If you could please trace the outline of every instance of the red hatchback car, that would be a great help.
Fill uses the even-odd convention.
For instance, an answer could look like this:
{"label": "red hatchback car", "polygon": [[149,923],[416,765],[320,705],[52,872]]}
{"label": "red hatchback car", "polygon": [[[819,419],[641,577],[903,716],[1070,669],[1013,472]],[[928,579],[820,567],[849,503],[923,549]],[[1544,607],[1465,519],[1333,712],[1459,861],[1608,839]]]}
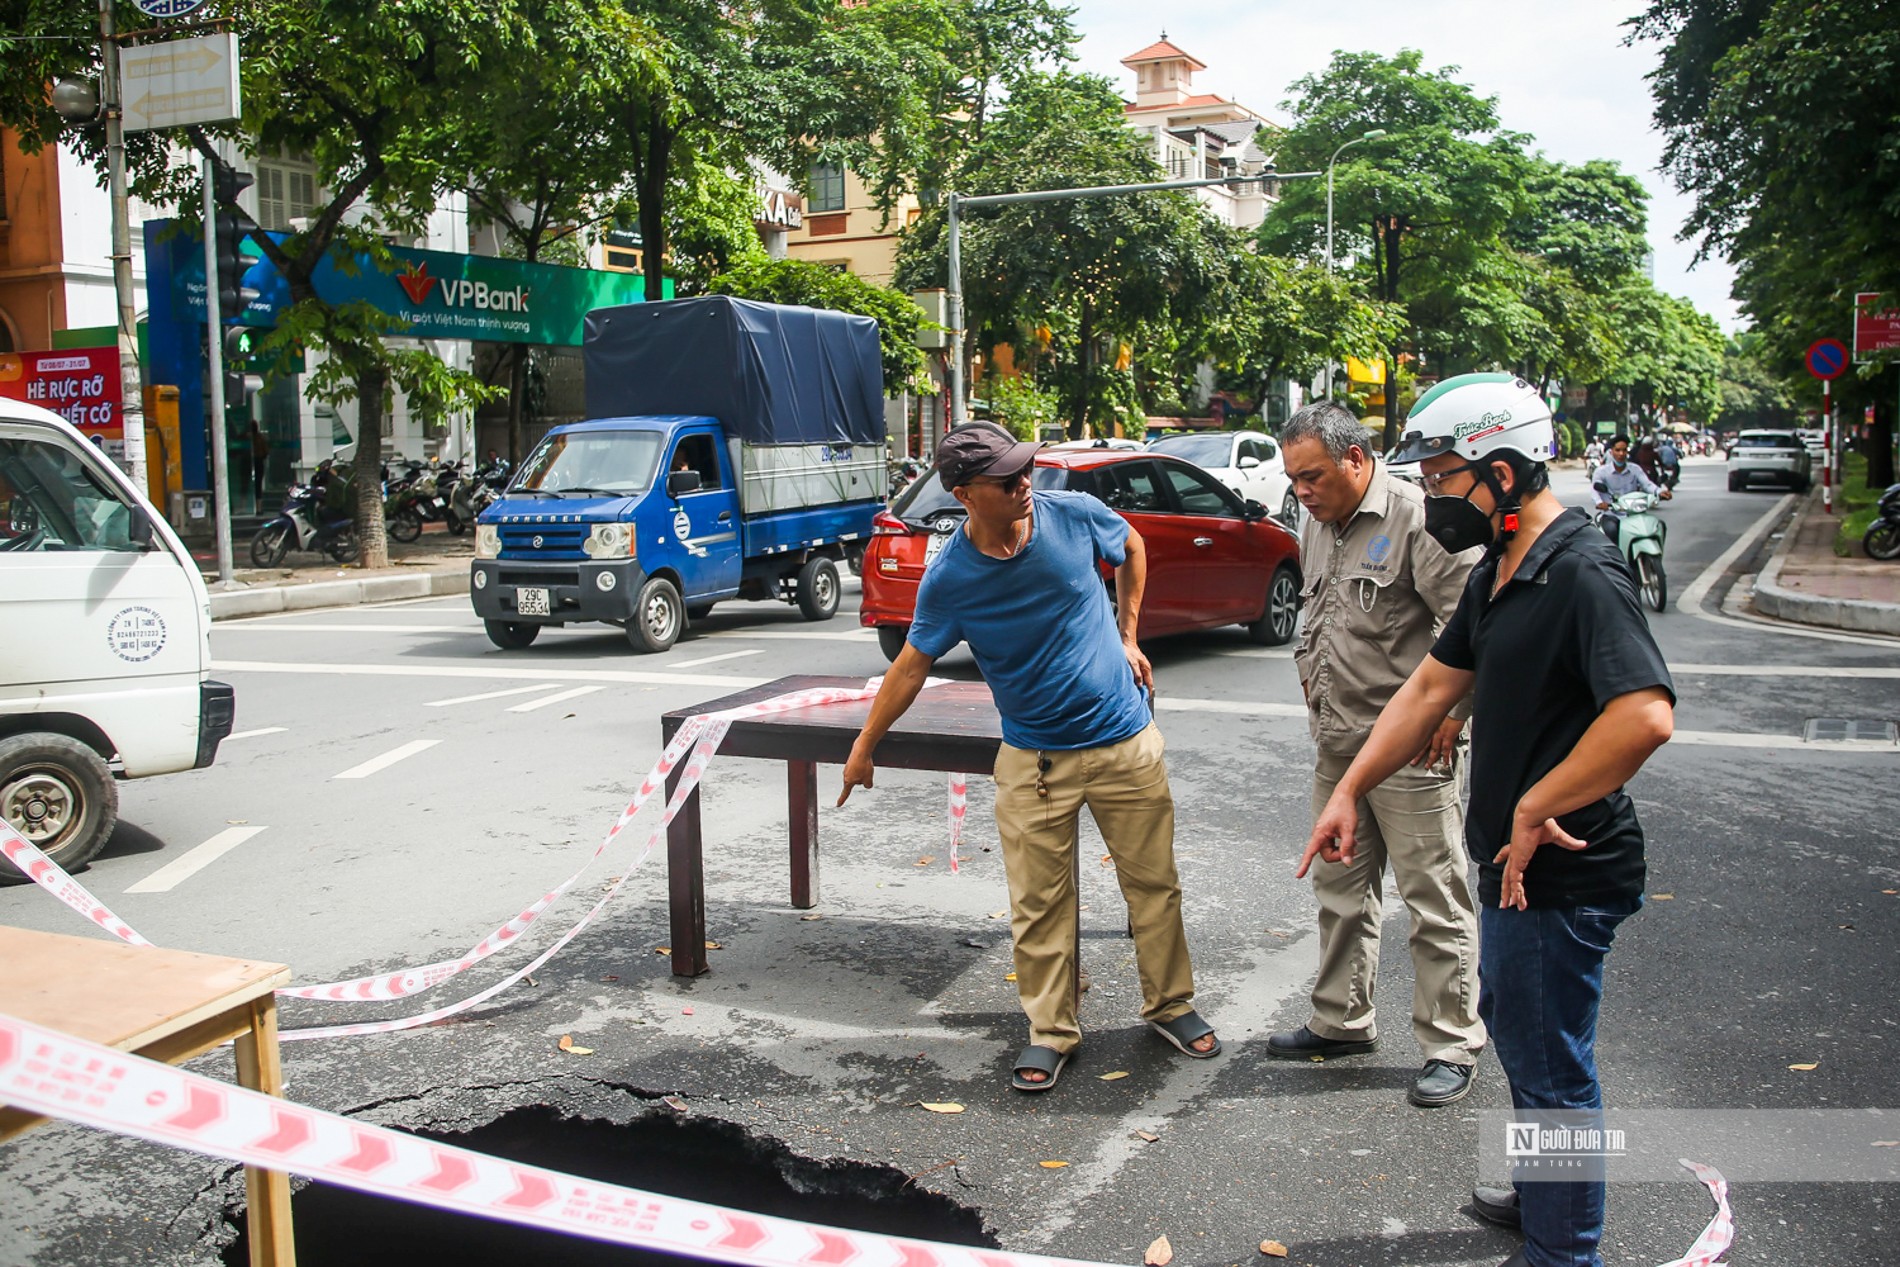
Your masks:
{"label": "red hatchback car", "polygon": [[[1198,467],[1159,453],[1104,450],[1041,451],[1031,476],[1036,489],[1066,489],[1090,492],[1124,517],[1144,538],[1149,568],[1138,634],[1141,639],[1234,624],[1244,625],[1256,643],[1281,646],[1294,637],[1301,590],[1297,538],[1257,503],[1245,501]],[[878,629],[881,650],[893,661],[905,643],[921,575],[966,517],[963,509],[932,473],[926,473],[877,516],[863,565],[861,623]]]}

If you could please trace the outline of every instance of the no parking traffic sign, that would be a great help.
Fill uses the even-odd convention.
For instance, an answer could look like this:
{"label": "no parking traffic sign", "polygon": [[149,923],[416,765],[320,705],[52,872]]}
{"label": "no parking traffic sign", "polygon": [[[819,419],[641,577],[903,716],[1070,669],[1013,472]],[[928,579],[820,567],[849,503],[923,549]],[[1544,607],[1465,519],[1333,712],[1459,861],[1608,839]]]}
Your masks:
{"label": "no parking traffic sign", "polygon": [[1815,341],[1806,352],[1806,364],[1809,371],[1814,377],[1824,380],[1832,380],[1844,372],[1848,359],[1848,350],[1842,342],[1836,339],[1829,338]]}

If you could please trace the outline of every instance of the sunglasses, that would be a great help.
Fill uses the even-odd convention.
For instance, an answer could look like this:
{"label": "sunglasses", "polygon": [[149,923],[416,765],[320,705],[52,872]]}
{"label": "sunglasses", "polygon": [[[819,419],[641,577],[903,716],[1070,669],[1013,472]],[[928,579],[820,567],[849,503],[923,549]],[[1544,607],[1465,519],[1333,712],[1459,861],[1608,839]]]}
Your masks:
{"label": "sunglasses", "polygon": [[1053,764],[1052,760],[1039,751],[1036,765],[1037,770],[1035,790],[1038,797],[1046,799],[1049,794],[1045,779]]}
{"label": "sunglasses", "polygon": [[967,483],[987,485],[1007,490],[1016,488],[1029,483],[1031,479],[1031,469],[1026,467],[1014,475],[1003,477],[974,477]]}

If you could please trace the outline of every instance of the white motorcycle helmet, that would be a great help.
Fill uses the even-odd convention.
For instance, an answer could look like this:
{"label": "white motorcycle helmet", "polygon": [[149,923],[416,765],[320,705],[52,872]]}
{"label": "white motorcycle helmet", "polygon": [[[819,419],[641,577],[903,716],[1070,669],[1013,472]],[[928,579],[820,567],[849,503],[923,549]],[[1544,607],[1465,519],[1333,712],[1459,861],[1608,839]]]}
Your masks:
{"label": "white motorcycle helmet", "polygon": [[1433,387],[1413,404],[1398,446],[1386,459],[1393,464],[1410,464],[1453,451],[1471,462],[1501,451],[1514,451],[1535,462],[1546,462],[1558,456],[1552,416],[1543,397],[1525,380],[1508,373],[1475,373],[1451,377]]}

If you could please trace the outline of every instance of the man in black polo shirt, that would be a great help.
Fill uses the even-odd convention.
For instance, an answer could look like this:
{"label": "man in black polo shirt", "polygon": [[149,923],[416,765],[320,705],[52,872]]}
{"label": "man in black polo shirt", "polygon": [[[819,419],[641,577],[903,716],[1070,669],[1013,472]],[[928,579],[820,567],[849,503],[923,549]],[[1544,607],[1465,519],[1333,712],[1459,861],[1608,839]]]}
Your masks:
{"label": "man in black polo shirt", "polygon": [[[1507,374],[1477,374],[1448,379],[1416,402],[1393,463],[1420,462],[1427,493],[1426,528],[1449,552],[1484,544],[1488,550],[1431,652],[1383,711],[1371,735],[1320,815],[1303,860],[1352,861],[1357,799],[1412,758],[1457,701],[1472,691],[1471,793],[1465,841],[1480,874],[1480,1010],[1521,1117],[1538,1111],[1601,1112],[1593,1045],[1605,963],[1617,926],[1642,905],[1643,834],[1624,784],[1673,731],[1674,685],[1638,606],[1634,584],[1620,556],[1580,509],[1566,509],[1549,490],[1545,462],[1556,453],[1549,409],[1531,387]],[[1520,1169],[1515,1190],[1479,1189],[1473,1205],[1482,1218],[1523,1229],[1527,1243],[1504,1267],[1599,1267],[1605,1188],[1598,1168],[1585,1181],[1548,1182]]]}

